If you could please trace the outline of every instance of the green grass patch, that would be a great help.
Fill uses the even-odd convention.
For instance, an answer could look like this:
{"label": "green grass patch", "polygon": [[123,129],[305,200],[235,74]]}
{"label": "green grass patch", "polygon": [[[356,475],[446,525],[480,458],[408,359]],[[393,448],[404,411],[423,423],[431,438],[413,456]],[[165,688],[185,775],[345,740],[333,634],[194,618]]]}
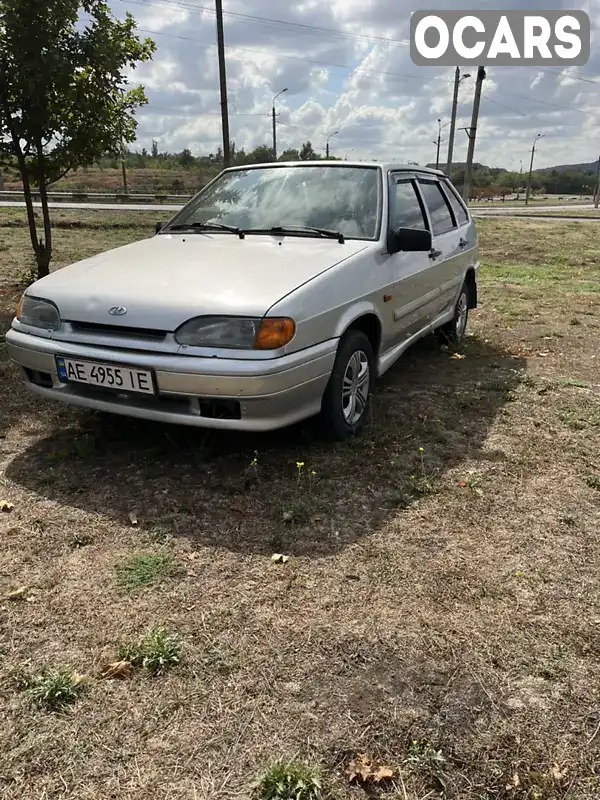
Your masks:
{"label": "green grass patch", "polygon": [[115,567],[119,584],[122,589],[129,592],[133,592],[141,589],[159,585],[174,573],[174,566],[172,558],[167,555],[154,555],[137,555],[117,563]]}
{"label": "green grass patch", "polygon": [[60,669],[47,669],[38,674],[24,680],[26,694],[33,705],[55,711],[64,710],[75,702],[83,691],[83,683],[80,676],[68,668]]}
{"label": "green grass patch", "polygon": [[177,634],[169,633],[165,628],[157,627],[150,631],[135,644],[125,645],[120,646],[118,651],[119,659],[123,661],[128,661],[135,667],[144,668],[154,675],[161,674],[180,663],[183,646],[181,638]]}
{"label": "green grass patch", "polygon": [[269,767],[254,783],[254,796],[260,800],[317,800],[323,796],[323,785],[319,773],[316,769],[300,763],[279,761]]}

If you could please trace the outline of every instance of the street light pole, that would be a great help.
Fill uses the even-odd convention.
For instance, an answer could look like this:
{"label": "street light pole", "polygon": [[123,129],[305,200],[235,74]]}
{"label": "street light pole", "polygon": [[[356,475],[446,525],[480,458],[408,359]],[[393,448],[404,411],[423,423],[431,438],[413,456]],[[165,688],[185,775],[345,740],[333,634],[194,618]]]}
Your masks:
{"label": "street light pole", "polygon": [[533,168],[536,145],[537,141],[545,135],[540,133],[534,138],[531,154],[530,166],[527,185],[526,196],[525,201],[525,205],[528,205],[530,197]]}
{"label": "street light pole", "polygon": [[329,159],[330,153],[330,151],[329,140],[333,137],[339,134],[339,131],[335,131],[335,132],[331,134],[327,137],[326,144],[326,158]]}
{"label": "street light pole", "polygon": [[287,87],[274,96],[272,103],[272,127],[273,147],[273,151],[274,161],[277,161],[277,142],[276,119],[276,115],[275,102],[279,96],[288,91]]}
{"label": "street light pole", "polygon": [[468,73],[461,76],[459,67],[456,67],[454,85],[452,108],[451,117],[449,137],[448,151],[446,169],[446,174],[451,175],[453,159],[453,154],[455,135],[459,88],[461,81],[472,76]]}
{"label": "street light pole", "polygon": [[352,148],[346,153],[345,158],[346,162],[348,159],[348,155],[352,152],[354,152],[354,148]]}

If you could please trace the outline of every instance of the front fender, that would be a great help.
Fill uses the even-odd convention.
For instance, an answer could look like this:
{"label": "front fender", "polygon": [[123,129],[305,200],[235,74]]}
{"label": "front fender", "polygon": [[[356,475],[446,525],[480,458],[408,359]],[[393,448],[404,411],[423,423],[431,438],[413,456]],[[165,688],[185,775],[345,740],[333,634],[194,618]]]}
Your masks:
{"label": "front fender", "polygon": [[360,318],[369,314],[376,317],[380,326],[380,330],[383,330],[383,321],[380,313],[376,306],[371,301],[363,300],[346,308],[338,320],[335,329],[334,338],[340,338],[350,326]]}

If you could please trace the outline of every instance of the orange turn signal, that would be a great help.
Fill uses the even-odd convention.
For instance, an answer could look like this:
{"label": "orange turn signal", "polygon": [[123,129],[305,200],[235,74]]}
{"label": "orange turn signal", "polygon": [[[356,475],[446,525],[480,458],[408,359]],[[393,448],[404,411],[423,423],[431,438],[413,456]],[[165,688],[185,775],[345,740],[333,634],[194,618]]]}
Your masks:
{"label": "orange turn signal", "polygon": [[288,318],[264,318],[260,324],[259,329],[254,344],[254,349],[267,350],[278,349],[288,344],[293,338],[295,334],[296,326],[293,320]]}
{"label": "orange turn signal", "polygon": [[15,315],[18,321],[20,319],[22,311],[22,307],[24,299],[25,294],[22,294],[17,304],[16,309]]}

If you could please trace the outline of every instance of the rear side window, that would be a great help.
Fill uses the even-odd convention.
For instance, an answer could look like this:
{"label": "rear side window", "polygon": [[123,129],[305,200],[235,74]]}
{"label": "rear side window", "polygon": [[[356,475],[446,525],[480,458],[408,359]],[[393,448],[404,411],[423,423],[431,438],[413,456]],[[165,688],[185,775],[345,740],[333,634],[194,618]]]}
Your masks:
{"label": "rear side window", "polygon": [[438,181],[428,181],[424,180],[419,183],[430,214],[433,235],[440,235],[455,229],[455,224],[451,212],[449,203]]}
{"label": "rear side window", "polygon": [[453,187],[447,182],[444,186],[445,193],[448,198],[458,225],[460,226],[468,221],[468,215],[466,209],[460,201]]}
{"label": "rear side window", "polygon": [[425,230],[427,228],[423,208],[414,183],[412,180],[401,180],[393,184],[391,188],[391,229],[394,230],[398,228],[420,229]]}

